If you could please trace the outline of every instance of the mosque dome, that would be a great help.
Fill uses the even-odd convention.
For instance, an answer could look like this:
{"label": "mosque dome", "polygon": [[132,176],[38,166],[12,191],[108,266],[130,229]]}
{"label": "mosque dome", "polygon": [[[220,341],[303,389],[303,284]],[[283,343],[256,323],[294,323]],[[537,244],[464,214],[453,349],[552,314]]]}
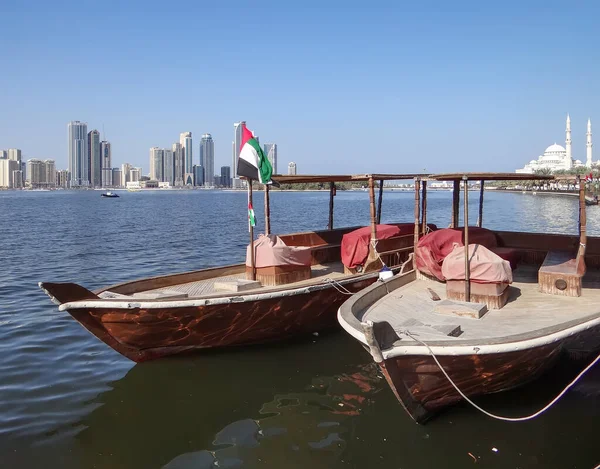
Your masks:
{"label": "mosque dome", "polygon": [[544,153],[545,154],[551,153],[566,152],[566,149],[560,145],[556,144],[551,145],[548,147],[546,149]]}

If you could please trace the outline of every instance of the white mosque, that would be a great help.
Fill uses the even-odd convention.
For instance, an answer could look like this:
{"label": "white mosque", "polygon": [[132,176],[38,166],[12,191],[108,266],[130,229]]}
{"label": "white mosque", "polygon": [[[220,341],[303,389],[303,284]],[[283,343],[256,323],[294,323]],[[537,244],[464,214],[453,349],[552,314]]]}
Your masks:
{"label": "white mosque", "polygon": [[557,144],[550,145],[537,160],[532,160],[521,169],[517,169],[515,173],[533,173],[537,170],[548,169],[552,171],[567,170],[578,167],[584,166],[591,168],[599,164],[599,162],[592,162],[592,139],[591,122],[588,118],[587,128],[586,161],[585,165],[579,160],[572,159],[571,134],[571,125],[570,116],[567,114],[566,125],[566,135],[565,148]]}

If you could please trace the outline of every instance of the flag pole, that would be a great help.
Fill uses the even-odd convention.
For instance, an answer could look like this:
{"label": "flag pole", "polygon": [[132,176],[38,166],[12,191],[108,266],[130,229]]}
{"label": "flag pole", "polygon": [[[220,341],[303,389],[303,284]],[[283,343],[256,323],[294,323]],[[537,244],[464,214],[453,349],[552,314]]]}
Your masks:
{"label": "flag pole", "polygon": [[[255,260],[255,256],[253,243],[254,239],[254,231],[250,217],[250,213],[248,213],[248,219],[250,242],[250,259],[251,275],[250,280],[256,280]],[[247,180],[248,184],[248,210],[253,207],[252,200],[252,179],[248,178]]]}

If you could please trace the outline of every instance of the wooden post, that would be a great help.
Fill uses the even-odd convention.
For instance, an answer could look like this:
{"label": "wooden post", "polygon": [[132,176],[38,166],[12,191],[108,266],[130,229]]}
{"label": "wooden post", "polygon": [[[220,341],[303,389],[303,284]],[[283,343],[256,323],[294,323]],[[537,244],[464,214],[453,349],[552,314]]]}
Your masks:
{"label": "wooden post", "polygon": [[427,181],[423,179],[422,184],[422,193],[421,216],[421,234],[425,235],[427,231]]}
{"label": "wooden post", "polygon": [[[469,253],[468,212],[468,180],[467,176],[463,176],[464,190],[464,233],[465,255],[465,301],[470,302],[470,276]],[[460,184],[460,181],[454,181],[457,182]]]}
{"label": "wooden post", "polygon": [[480,188],[479,209],[479,213],[478,217],[477,224],[478,227],[482,227],[483,204],[484,192],[484,180],[480,180]]}
{"label": "wooden post", "polygon": [[332,230],[333,228],[334,206],[334,198],[335,184],[334,182],[330,182],[330,194],[329,209],[329,213],[328,230]]}
{"label": "wooden post", "polygon": [[460,188],[460,180],[454,180],[453,183],[453,200],[452,211],[451,228],[457,228],[459,223],[459,210]]}
{"label": "wooden post", "polygon": [[379,192],[377,208],[377,224],[380,224],[381,222],[382,199],[383,195],[383,180],[379,180]]}
{"label": "wooden post", "polygon": [[414,179],[415,193],[414,220],[414,238],[413,242],[415,248],[419,240],[420,218],[420,181],[419,177]]}
{"label": "wooden post", "polygon": [[370,208],[371,230],[371,243],[374,249],[377,239],[376,228],[377,222],[376,217],[375,200],[374,181],[371,176],[368,181],[370,200]]}
{"label": "wooden post", "polygon": [[[253,242],[254,240],[254,229],[251,222],[250,218],[248,218],[249,229],[250,237],[250,256],[251,272],[251,276],[250,280],[256,280],[255,257]],[[248,210],[250,210],[250,207],[253,207],[252,200],[253,200],[252,193],[252,179],[247,179],[248,185]]]}
{"label": "wooden post", "polygon": [[265,234],[268,235],[270,234],[270,198],[269,185],[265,184],[264,187],[264,193],[265,201],[264,199],[265,209]]}

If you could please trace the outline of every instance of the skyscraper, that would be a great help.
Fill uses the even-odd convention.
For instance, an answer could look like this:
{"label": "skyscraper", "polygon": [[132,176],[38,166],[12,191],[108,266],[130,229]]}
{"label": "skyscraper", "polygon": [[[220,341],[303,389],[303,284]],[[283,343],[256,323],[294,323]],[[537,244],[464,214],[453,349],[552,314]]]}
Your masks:
{"label": "skyscraper", "polygon": [[19,163],[13,160],[7,159],[0,159],[0,187],[9,188],[13,188],[13,172],[20,171],[20,167]]}
{"label": "skyscraper", "polygon": [[231,185],[231,170],[229,166],[222,166],[221,169],[221,185],[225,187],[230,187]]}
{"label": "skyscraper", "polygon": [[277,144],[273,143],[265,143],[264,146],[264,152],[272,166],[273,170],[273,174],[278,174],[277,167]]}
{"label": "skyscraper", "polygon": [[92,130],[87,134],[88,142],[88,178],[92,186],[96,187],[100,187],[102,183],[102,167],[100,155],[100,135],[98,130]]}
{"label": "skyscraper", "polygon": [[0,159],[6,159],[8,158],[8,154],[7,150],[0,150]]}
{"label": "skyscraper", "polygon": [[22,153],[20,149],[8,149],[7,152],[7,158],[14,161],[17,161],[20,166],[22,159]]}
{"label": "skyscraper", "polygon": [[121,177],[120,186],[122,187],[126,187],[128,182],[132,179],[131,178],[130,174],[132,169],[132,165],[128,163],[123,163],[121,166]]}
{"label": "skyscraper", "polygon": [[113,186],[112,163],[111,144],[107,141],[101,141],[100,144],[100,153],[102,172],[102,187],[108,187]]}
{"label": "skyscraper", "polygon": [[200,147],[200,164],[204,169],[204,185],[209,186],[214,185],[214,143],[211,134],[207,133],[202,135]]}
{"label": "skyscraper", "polygon": [[185,161],[185,173],[192,174],[193,170],[193,161],[192,138],[192,132],[184,132],[180,134],[180,143],[182,147]]}
{"label": "skyscraper", "polygon": [[235,188],[239,186],[239,179],[237,175],[237,164],[239,156],[240,148],[242,140],[242,124],[246,125],[244,120],[240,122],[234,123],[234,138],[233,145],[232,166],[231,166],[233,182],[233,187]]}
{"label": "skyscraper", "polygon": [[297,173],[297,167],[295,162],[289,162],[288,165],[288,175],[296,175]]}
{"label": "skyscraper", "polygon": [[172,150],[167,149],[163,149],[163,181],[169,183],[172,187],[174,184],[174,160],[173,156],[174,154]]}
{"label": "skyscraper", "polygon": [[183,146],[179,143],[174,143],[172,146],[173,157],[174,167],[174,186],[183,186],[184,182],[185,166]]}
{"label": "skyscraper", "polygon": [[89,180],[87,138],[87,124],[79,121],[73,121],[68,124],[68,160],[69,170],[71,174],[71,187],[85,187],[89,185]]}
{"label": "skyscraper", "polygon": [[163,150],[157,147],[152,147],[150,150],[150,180],[163,181]]}

